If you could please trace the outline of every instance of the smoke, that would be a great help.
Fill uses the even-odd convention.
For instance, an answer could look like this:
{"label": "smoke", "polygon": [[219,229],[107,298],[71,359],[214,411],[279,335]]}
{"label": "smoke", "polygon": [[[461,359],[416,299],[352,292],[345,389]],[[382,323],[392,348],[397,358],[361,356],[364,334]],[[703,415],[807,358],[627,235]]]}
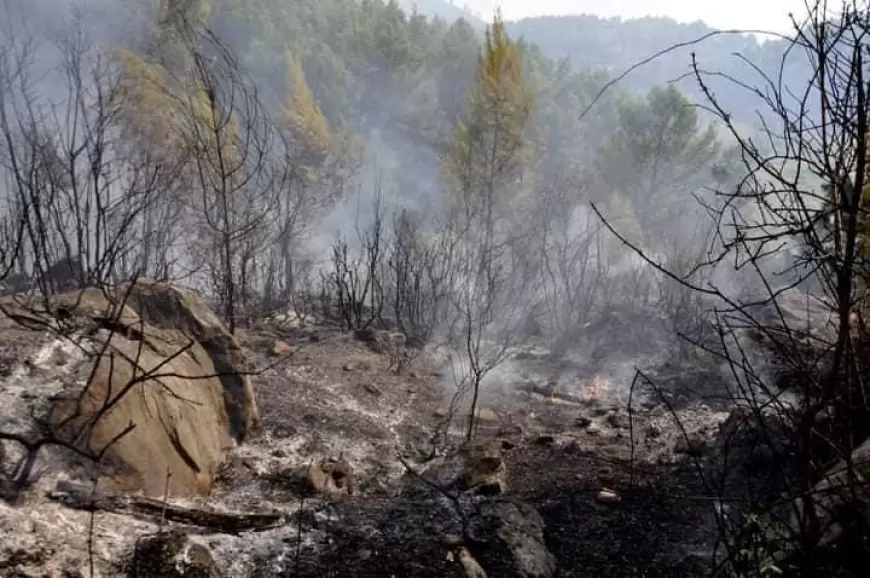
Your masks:
{"label": "smoke", "polygon": [[[637,113],[645,106],[656,113],[653,96],[625,109],[626,93],[608,94],[585,120],[576,117],[605,79],[601,74],[567,72],[540,76],[529,131],[535,147],[528,179],[516,184],[519,192],[500,216],[504,244],[491,280],[497,293],[490,302],[475,293],[484,284],[472,268],[450,271],[445,310],[473,319],[481,345],[478,352],[488,363],[479,383],[488,401],[509,398],[524,380],[555,382],[566,395],[580,396],[589,391],[622,404],[636,369],[652,370],[668,363],[698,364],[677,333],[707,339],[715,300],[701,296],[661,272],[609,232],[592,208],[594,203],[610,226],[654,262],[693,286],[713,286],[734,297],[759,290],[758,270],[738,266],[727,259],[704,265],[727,239],[710,211],[720,199],[714,191],[733,188],[741,175],[733,168],[725,181],[715,173],[731,143],[723,142],[714,154],[692,156],[705,146],[702,118],[692,144],[670,158],[656,157],[638,143],[641,136],[662,136]],[[416,216],[421,238],[433,248],[450,232],[444,230],[448,206],[441,176],[446,137],[456,120],[441,119],[440,133],[427,140],[408,128],[426,100],[412,99],[384,64],[384,69],[347,71],[352,117],[340,127],[363,139],[366,150],[361,169],[346,185],[348,195],[325,215],[308,224],[293,250],[298,262],[314,262],[313,277],[330,275],[330,259],[337,237],[345,239],[352,254],[364,251],[365,234],[377,216],[385,222],[385,242],[394,242],[393,216],[405,211]],[[92,1],[82,2],[4,0],[8,16],[3,25],[7,39],[16,30],[39,31],[35,90],[46,99],[46,107],[61,106],[66,87],[50,71],[64,64],[58,47],[82,34],[96,47],[144,48],[153,34],[155,7],[149,3]],[[270,114],[275,115],[285,83],[273,67],[285,56],[274,54],[264,63],[254,62],[250,72]],[[454,347],[454,360],[444,374],[460,376],[451,382],[467,381],[472,352],[462,350],[454,321],[440,319],[435,338]],[[231,48],[257,55],[248,31],[217,3],[214,13],[215,28]],[[780,252],[755,262],[766,277],[789,268],[787,252]],[[454,92],[463,95],[473,80],[473,67],[459,67],[457,76],[440,80],[454,82]],[[532,368],[514,356],[530,349],[546,352],[546,360]],[[741,207],[740,219],[760,219],[755,207]],[[192,261],[190,246],[183,246],[177,258]],[[252,277],[260,290],[271,270]],[[476,258],[473,245],[453,249]],[[785,248],[795,254],[802,248],[796,243]]]}

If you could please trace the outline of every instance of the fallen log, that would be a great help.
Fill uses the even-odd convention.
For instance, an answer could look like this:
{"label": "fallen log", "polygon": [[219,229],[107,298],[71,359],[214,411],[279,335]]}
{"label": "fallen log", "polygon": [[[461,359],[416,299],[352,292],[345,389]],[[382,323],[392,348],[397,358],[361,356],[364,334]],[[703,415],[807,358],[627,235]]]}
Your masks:
{"label": "fallen log", "polygon": [[143,496],[122,494],[96,490],[90,486],[67,481],[59,481],[54,490],[49,493],[49,498],[74,509],[90,511],[95,510],[117,513],[123,513],[160,519],[209,529],[220,533],[235,534],[252,531],[263,531],[280,526],[283,522],[283,514],[279,512],[245,513],[221,512],[199,508],[186,507]]}

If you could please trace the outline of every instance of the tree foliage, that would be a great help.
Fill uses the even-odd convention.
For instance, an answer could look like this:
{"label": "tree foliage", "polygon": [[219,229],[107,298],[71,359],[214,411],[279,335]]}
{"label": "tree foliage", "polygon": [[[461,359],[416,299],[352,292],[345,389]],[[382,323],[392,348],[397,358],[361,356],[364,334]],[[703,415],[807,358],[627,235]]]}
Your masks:
{"label": "tree foliage", "polygon": [[527,157],[525,129],[530,115],[533,94],[523,73],[523,64],[517,44],[507,37],[502,19],[497,15],[487,33],[478,61],[475,83],[470,93],[464,117],[455,129],[450,149],[445,159],[445,174],[467,203],[474,196],[479,196],[490,216],[497,204],[509,201],[509,188],[519,179],[523,164]]}

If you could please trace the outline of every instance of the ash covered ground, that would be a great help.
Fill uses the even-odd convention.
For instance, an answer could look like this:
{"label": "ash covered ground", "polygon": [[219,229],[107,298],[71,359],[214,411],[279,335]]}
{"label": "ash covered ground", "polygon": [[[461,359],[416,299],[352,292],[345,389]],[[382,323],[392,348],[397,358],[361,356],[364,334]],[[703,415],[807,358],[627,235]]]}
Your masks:
{"label": "ash covered ground", "polygon": [[[260,371],[254,381],[263,421],[258,434],[230,452],[209,498],[171,503],[221,512],[269,512],[281,514],[281,524],[258,531],[227,533],[180,524],[191,542],[206,547],[224,576],[470,576],[461,559],[469,552],[494,576],[702,576],[709,566],[716,536],[710,497],[696,474],[702,458],[714,450],[719,429],[731,409],[724,400],[726,377],[716,363],[702,357],[680,358],[654,340],[665,331],[614,317],[608,326],[611,336],[629,333],[650,345],[634,355],[601,338],[556,363],[542,345],[533,343],[514,350],[508,360],[488,376],[477,417],[475,439],[496,448],[500,485],[494,493],[467,490],[468,461],[459,458],[468,409],[463,406],[451,413],[452,392],[448,364],[439,350],[420,350],[400,373],[391,370],[391,353],[329,324],[276,321],[243,331],[239,338]],[[137,541],[163,527],[153,517],[97,512],[92,521],[89,512],[65,507],[55,496],[59,481],[82,479],[83,472],[55,467],[48,452],[39,479],[17,506],[0,502],[0,571],[5,576],[89,576],[89,548],[97,576],[135,575],[128,566]],[[31,399],[34,388],[61,380],[72,355],[52,355],[57,345],[5,326],[0,401],[5,425],[22,413],[21,400]],[[312,487],[312,466],[329,462],[343,464],[342,475],[321,488]],[[518,568],[516,549],[549,560],[539,573]],[[537,527],[514,538],[490,527],[496,518],[507,527]],[[636,381],[636,369],[643,369],[654,383]],[[513,555],[499,550],[499,539],[512,547]],[[537,513],[530,518],[517,509],[531,506]]]}

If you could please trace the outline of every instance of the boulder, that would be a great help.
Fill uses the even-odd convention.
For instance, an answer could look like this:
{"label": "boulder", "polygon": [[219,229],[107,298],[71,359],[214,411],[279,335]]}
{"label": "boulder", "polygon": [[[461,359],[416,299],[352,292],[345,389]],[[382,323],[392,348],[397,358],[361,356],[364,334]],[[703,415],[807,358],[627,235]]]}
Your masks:
{"label": "boulder", "polygon": [[136,545],[129,574],[129,578],[221,578],[222,574],[218,568],[209,550],[204,546],[194,541],[184,531],[176,529],[159,533],[140,539]]}
{"label": "boulder", "polygon": [[76,364],[64,368],[64,391],[46,402],[46,421],[58,438],[93,455],[105,449],[102,487],[119,490],[139,490],[155,498],[164,495],[168,478],[170,496],[207,495],[227,449],[244,439],[260,422],[247,362],[239,344],[197,294],[160,283],[141,281],[113,292],[93,288],[60,295],[50,301],[51,314],[33,304],[6,307],[11,314],[33,319],[62,318],[65,336],[87,352]]}
{"label": "boulder", "polygon": [[240,441],[248,432],[257,428],[261,422],[250,375],[251,365],[238,341],[229,332],[218,316],[209,308],[199,294],[164,283],[145,282],[139,281],[129,292],[128,302],[146,323],[162,329],[180,332],[184,336],[195,340],[207,353],[222,385],[227,402],[233,437]]}
{"label": "boulder", "polygon": [[556,559],[547,548],[544,539],[544,522],[535,508],[527,504],[503,500],[495,500],[481,503],[476,516],[470,520],[468,548],[473,556],[490,576],[498,576],[502,578],[552,578],[556,572]]}

